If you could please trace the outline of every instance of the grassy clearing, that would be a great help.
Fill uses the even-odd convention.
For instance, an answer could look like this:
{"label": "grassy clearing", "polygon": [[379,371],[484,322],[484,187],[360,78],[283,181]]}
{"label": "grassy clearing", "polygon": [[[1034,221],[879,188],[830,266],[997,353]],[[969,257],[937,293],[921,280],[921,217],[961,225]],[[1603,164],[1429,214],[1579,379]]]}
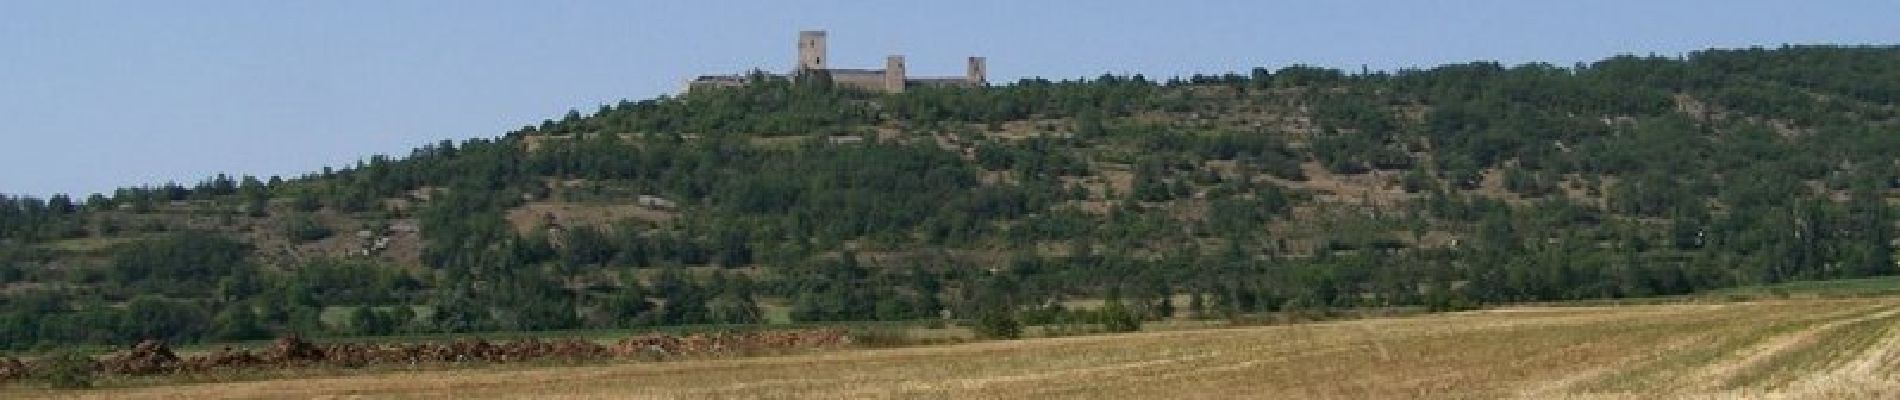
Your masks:
{"label": "grassy clearing", "polygon": [[138,236],[129,237],[97,238],[83,238],[67,239],[48,242],[38,245],[43,249],[60,252],[93,254],[102,252],[124,244],[134,242],[145,238]]}
{"label": "grassy clearing", "polygon": [[1900,319],[1900,299],[1806,299],[1720,304],[1685,304],[1603,307],[1521,307],[1472,312],[1286,325],[1177,330],[732,359],[566,365],[496,366],[442,370],[390,370],[301,379],[273,379],[64,392],[16,389],[0,397],[72,396],[109,398],[250,397],[321,397],[344,396],[441,398],[598,397],[693,398],[1414,398],[1625,398],[1738,397],[1879,398],[1900,388],[1889,367],[1900,355],[1888,350]]}

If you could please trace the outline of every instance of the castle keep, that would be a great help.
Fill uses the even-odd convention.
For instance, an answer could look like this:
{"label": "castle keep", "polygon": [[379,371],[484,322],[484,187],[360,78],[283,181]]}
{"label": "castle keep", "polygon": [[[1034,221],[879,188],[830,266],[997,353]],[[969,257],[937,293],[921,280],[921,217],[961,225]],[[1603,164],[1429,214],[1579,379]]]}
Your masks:
{"label": "castle keep", "polygon": [[[904,55],[893,55],[886,57],[884,69],[858,69],[830,68],[827,62],[826,31],[801,31],[798,37],[797,46],[798,50],[797,63],[788,76],[794,79],[806,79],[810,77],[823,75],[828,76],[834,85],[872,91],[899,93],[910,87],[979,87],[987,85],[985,58],[972,56],[967,59],[965,76],[956,77],[911,77],[907,75]],[[746,83],[747,75],[705,75],[688,82],[688,91],[710,88],[740,86]]]}

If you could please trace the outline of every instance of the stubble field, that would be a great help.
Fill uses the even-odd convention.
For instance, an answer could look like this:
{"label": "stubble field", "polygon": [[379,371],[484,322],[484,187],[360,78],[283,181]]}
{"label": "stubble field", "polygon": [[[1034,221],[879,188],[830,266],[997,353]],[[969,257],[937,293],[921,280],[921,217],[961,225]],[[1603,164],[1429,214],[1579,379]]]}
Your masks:
{"label": "stubble field", "polygon": [[1782,300],[1740,303],[1582,307],[1508,308],[1474,312],[1278,326],[1244,327],[976,343],[944,346],[860,350],[773,357],[570,366],[507,366],[103,389],[84,391],[15,391],[6,397],[187,398],[265,397],[532,398],[1472,398],[1900,398],[1900,334],[1900,298]]}

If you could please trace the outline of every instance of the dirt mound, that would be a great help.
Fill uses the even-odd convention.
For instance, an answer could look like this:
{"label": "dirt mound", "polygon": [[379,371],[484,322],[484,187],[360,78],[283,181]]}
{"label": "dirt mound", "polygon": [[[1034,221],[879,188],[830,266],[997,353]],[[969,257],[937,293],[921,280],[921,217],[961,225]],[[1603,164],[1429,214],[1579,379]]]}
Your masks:
{"label": "dirt mound", "polygon": [[820,330],[693,334],[682,337],[657,334],[635,336],[622,339],[610,348],[610,352],[617,357],[658,358],[693,355],[741,355],[775,351],[830,348],[849,344],[849,337],[846,331],[839,329]]}
{"label": "dirt mound", "polygon": [[186,371],[197,372],[224,369],[242,369],[262,364],[266,361],[261,357],[246,350],[235,350],[225,347],[205,355],[189,357],[182,361],[180,367]]}
{"label": "dirt mound", "polygon": [[24,363],[16,359],[7,357],[0,357],[0,381],[3,381],[22,378],[26,376],[29,371],[28,366]]}
{"label": "dirt mound", "polygon": [[263,355],[264,361],[271,363],[305,362],[322,360],[325,356],[323,349],[302,339],[296,335],[290,335],[276,339]]}
{"label": "dirt mound", "polygon": [[624,338],[616,342],[611,348],[611,352],[618,357],[635,357],[654,358],[670,356],[678,353],[680,348],[679,339],[673,336],[658,334],[646,334]]}
{"label": "dirt mound", "polygon": [[145,340],[136,344],[127,351],[109,356],[100,361],[101,368],[104,372],[116,374],[137,375],[174,372],[178,369],[181,359],[166,346],[163,342],[155,340]]}
{"label": "dirt mound", "polygon": [[[349,368],[376,365],[480,362],[495,363],[552,360],[640,359],[653,360],[687,356],[728,356],[838,347],[850,344],[847,332],[841,329],[824,330],[699,333],[684,336],[645,334],[624,338],[609,346],[574,338],[547,340],[533,338],[493,342],[480,339],[460,339],[452,342],[404,343],[348,343],[314,344],[294,335],[279,338],[260,353],[226,347],[205,354],[181,358],[159,340],[145,340],[126,351],[103,358],[95,369],[103,373],[123,375],[147,375],[261,368],[288,368],[320,365]],[[8,358],[0,358],[0,381],[25,377],[32,371],[33,366]]]}

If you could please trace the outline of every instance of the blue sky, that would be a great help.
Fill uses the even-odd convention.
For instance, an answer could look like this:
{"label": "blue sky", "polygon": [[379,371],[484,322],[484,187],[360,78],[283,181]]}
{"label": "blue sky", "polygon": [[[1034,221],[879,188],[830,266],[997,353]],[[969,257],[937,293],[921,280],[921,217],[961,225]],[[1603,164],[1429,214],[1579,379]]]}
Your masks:
{"label": "blue sky", "polygon": [[756,67],[782,71],[793,63],[795,32],[804,29],[828,29],[833,66],[878,68],[886,54],[906,54],[913,75],[957,75],[965,55],[988,55],[993,82],[1032,76],[1064,78],[1137,72],[1158,78],[1304,63],[1348,69],[1423,67],[1474,60],[1568,64],[1618,54],[1675,54],[1712,47],[1778,46],[1785,43],[1892,44],[1900,41],[1900,2],[1889,1],[1190,1],[690,1],[69,1],[12,0],[0,2],[0,175],[0,194],[88,193],[172,181],[189,184],[215,173],[289,176],[446,139],[489,137],[575,109],[675,92],[692,74],[737,72]]}

